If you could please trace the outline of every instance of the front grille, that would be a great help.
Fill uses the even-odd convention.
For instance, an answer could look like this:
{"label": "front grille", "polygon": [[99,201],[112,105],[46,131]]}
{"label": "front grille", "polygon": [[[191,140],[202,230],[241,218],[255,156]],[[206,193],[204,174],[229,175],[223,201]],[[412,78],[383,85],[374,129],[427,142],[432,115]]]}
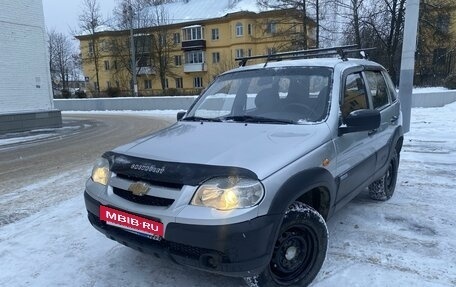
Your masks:
{"label": "front grille", "polygon": [[166,207],[171,205],[174,201],[174,199],[172,199],[157,197],[148,195],[140,196],[134,195],[132,192],[124,190],[119,188],[113,187],[113,192],[118,196],[130,201],[141,204],[153,206],[164,206]]}
{"label": "front grille", "polygon": [[166,182],[160,182],[151,180],[147,178],[135,177],[117,173],[116,176],[123,179],[136,182],[141,181],[149,183],[150,185],[157,186],[174,189],[179,190],[181,190],[183,186],[183,184],[172,183]]}

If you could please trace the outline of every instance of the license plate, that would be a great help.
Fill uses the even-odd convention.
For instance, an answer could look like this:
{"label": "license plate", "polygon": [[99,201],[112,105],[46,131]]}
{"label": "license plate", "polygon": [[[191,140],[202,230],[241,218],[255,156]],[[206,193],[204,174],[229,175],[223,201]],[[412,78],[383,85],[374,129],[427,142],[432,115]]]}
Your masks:
{"label": "license plate", "polygon": [[163,224],[161,223],[128,213],[104,206],[100,206],[100,220],[105,221],[109,225],[115,226],[131,231],[147,235],[158,236],[163,237],[164,231]]}

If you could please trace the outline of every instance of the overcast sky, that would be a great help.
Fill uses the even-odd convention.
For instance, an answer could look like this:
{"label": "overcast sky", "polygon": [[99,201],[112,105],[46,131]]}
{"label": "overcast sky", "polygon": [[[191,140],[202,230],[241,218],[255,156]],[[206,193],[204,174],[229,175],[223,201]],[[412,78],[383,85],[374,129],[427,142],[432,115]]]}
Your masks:
{"label": "overcast sky", "polygon": [[[44,12],[46,25],[49,30],[55,29],[56,31],[71,34],[70,31],[74,30],[79,31],[78,20],[80,14],[82,10],[82,0],[43,0]],[[107,18],[111,17],[113,8],[118,0],[101,0],[99,1],[103,17]]]}

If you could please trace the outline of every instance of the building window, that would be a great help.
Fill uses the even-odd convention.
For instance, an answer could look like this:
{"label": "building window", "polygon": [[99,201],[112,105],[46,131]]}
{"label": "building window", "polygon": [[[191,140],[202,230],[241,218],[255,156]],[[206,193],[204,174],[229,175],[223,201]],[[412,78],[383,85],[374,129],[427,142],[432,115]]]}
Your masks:
{"label": "building window", "polygon": [[243,36],[243,27],[242,23],[238,22],[236,25],[236,36],[238,37]]}
{"label": "building window", "polygon": [[181,78],[176,78],[175,80],[176,88],[183,88],[183,79]]}
{"label": "building window", "polygon": [[267,48],[267,54],[269,55],[276,54],[277,50],[276,52],[276,48]]}
{"label": "building window", "polygon": [[88,44],[88,50],[89,56],[93,56],[94,50],[94,45],[93,41],[90,41]]}
{"label": "building window", "polygon": [[251,57],[252,55],[252,50],[250,47],[248,50],[248,56]]}
{"label": "building window", "polygon": [[212,59],[213,61],[211,62],[215,63],[219,63],[220,61],[220,54],[219,52],[216,52],[212,53]]}
{"label": "building window", "polygon": [[211,39],[214,40],[218,40],[219,38],[219,30],[218,28],[214,28],[213,30],[212,28]]}
{"label": "building window", "polygon": [[113,62],[113,66],[116,71],[118,69],[117,60],[114,60]]}
{"label": "building window", "polygon": [[174,44],[179,44],[181,42],[180,37],[180,33],[174,33],[173,38]]}
{"label": "building window", "polygon": [[267,24],[267,25],[266,29],[267,33],[275,34],[277,31],[277,26],[276,22],[272,21],[269,21]]}
{"label": "building window", "polygon": [[107,88],[111,88],[111,82],[109,81],[107,81]]}
{"label": "building window", "polygon": [[436,22],[437,31],[441,33],[446,34],[449,32],[450,24],[450,15],[446,14],[439,14]]}
{"label": "building window", "polygon": [[193,51],[185,52],[185,64],[191,64],[200,63],[204,63],[204,52],[201,50],[196,50],[198,51]]}
{"label": "building window", "polygon": [[438,48],[433,50],[433,65],[437,66],[441,66],[445,65],[447,57],[447,49],[443,48]]}
{"label": "building window", "polygon": [[248,35],[252,35],[252,24],[248,24],[247,29],[248,27]]}
{"label": "building window", "polygon": [[244,50],[242,49],[236,49],[235,54],[236,58],[240,58],[244,57]]}
{"label": "building window", "polygon": [[104,64],[105,70],[110,70],[110,62],[108,61],[104,61]]}
{"label": "building window", "polygon": [[147,89],[152,89],[152,81],[150,80],[144,80],[144,88]]}
{"label": "building window", "polygon": [[180,55],[175,55],[174,58],[175,66],[181,66],[182,64],[182,56]]}
{"label": "building window", "polygon": [[203,86],[203,81],[202,77],[195,77],[194,80],[194,88],[202,88]]}
{"label": "building window", "polygon": [[204,28],[201,26],[193,26],[191,27],[183,28],[183,41],[202,40],[204,39]]}

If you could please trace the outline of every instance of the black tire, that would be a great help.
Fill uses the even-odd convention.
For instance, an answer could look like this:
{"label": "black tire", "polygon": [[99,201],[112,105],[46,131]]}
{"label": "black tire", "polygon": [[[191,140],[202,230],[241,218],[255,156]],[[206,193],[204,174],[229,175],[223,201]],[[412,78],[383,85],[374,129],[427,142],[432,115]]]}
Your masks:
{"label": "black tire", "polygon": [[369,194],[372,199],[380,201],[384,201],[388,200],[393,196],[395,189],[397,178],[399,162],[399,155],[395,151],[389,161],[387,170],[383,176],[372,183],[368,186]]}
{"label": "black tire", "polygon": [[278,237],[275,244],[273,254],[270,263],[263,272],[256,276],[244,278],[248,286],[254,287],[300,286],[302,287],[309,285],[317,275],[320,270],[325,259],[328,245],[328,230],[324,219],[316,210],[300,202],[294,202],[285,213]]}

